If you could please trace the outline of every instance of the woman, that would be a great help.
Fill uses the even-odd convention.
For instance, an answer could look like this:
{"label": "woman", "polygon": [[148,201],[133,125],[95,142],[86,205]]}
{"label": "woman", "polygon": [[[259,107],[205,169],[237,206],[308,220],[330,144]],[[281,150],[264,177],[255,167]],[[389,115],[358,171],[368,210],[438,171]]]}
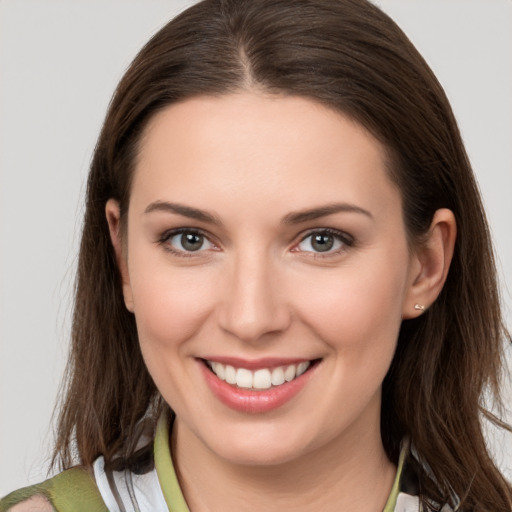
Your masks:
{"label": "woman", "polygon": [[492,253],[485,217],[470,166],[446,97],[427,65],[396,25],[373,5],[359,0],[270,1],[210,0],[190,8],[157,33],[131,64],[113,99],[92,161],[79,263],[68,390],[62,408],[54,460],[65,469],[81,464],[42,484],[4,498],[0,510],[52,509],[61,510],[257,510],[511,510],[511,490],[487,453],[480,422],[481,391],[489,386],[497,395],[503,336]]}

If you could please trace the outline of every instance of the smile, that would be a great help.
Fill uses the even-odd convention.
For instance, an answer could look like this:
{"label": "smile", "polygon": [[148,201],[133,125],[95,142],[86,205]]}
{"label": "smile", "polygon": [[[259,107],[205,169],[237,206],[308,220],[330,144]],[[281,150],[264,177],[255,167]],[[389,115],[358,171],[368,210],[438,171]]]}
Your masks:
{"label": "smile", "polygon": [[297,378],[307,371],[313,362],[310,361],[304,361],[297,364],[292,364],[270,368],[263,368],[253,371],[246,368],[237,368],[231,365],[221,363],[207,360],[206,364],[219,379],[233,386],[245,389],[264,390],[280,386]]}
{"label": "smile", "polygon": [[215,397],[222,403],[235,411],[253,414],[270,412],[283,406],[292,400],[307,384],[317,372],[322,359],[303,360],[299,359],[278,360],[270,358],[257,361],[246,361],[233,358],[223,358],[222,363],[208,358],[198,360],[199,365],[206,383]]}

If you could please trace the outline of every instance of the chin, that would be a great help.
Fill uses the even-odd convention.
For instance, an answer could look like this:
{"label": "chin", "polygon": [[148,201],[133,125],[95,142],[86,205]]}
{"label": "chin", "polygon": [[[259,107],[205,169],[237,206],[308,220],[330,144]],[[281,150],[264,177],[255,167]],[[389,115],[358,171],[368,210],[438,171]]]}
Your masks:
{"label": "chin", "polygon": [[[270,429],[261,425],[246,429],[240,429],[237,433],[231,429],[223,436],[215,436],[209,439],[203,439],[211,451],[215,453],[223,459],[233,464],[249,466],[274,466],[284,464],[308,452],[311,447],[311,440],[305,435],[291,434],[289,427],[281,432],[276,430],[275,425],[269,425]],[[230,442],[221,442],[222,438]]]}
{"label": "chin", "polygon": [[273,442],[267,445],[244,443],[239,444],[232,443],[231,445],[218,454],[227,461],[233,464],[245,466],[278,466],[286,463],[298,457],[299,453],[298,449],[291,447],[275,447]]}

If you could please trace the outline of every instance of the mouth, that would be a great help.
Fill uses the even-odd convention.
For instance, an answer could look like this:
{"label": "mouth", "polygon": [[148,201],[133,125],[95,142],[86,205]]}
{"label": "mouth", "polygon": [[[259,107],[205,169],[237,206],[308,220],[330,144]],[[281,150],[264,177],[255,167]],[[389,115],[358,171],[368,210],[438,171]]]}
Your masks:
{"label": "mouth", "polygon": [[292,401],[312,379],[322,359],[278,358],[268,358],[251,361],[228,357],[221,358],[205,358],[198,359],[206,383],[215,397],[222,403],[237,412],[253,414],[267,413],[279,409]]}
{"label": "mouth", "polygon": [[203,359],[202,361],[211,372],[220,380],[225,382],[233,387],[245,390],[251,390],[256,392],[278,388],[297,379],[305,373],[311,370],[314,366],[320,362],[320,359],[306,360],[300,361],[296,363],[277,366],[263,367],[253,370],[246,368],[211,360]]}

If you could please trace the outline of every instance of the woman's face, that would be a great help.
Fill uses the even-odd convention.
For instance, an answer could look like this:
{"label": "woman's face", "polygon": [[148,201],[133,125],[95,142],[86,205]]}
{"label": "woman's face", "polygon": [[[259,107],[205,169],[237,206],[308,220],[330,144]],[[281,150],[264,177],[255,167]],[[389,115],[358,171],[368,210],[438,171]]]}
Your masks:
{"label": "woman's face", "polygon": [[[341,443],[350,446],[379,434],[381,385],[393,356],[402,318],[413,311],[410,292],[419,271],[419,262],[409,249],[404,228],[400,192],[387,176],[385,152],[381,144],[358,124],[308,99],[247,93],[214,97],[198,97],[166,108],[152,119],[145,132],[135,172],[128,215],[127,237],[121,261],[126,305],[135,315],[143,357],[158,389],[175,412],[180,433],[224,459],[251,464],[275,464]],[[111,227],[117,217],[116,207],[109,202]]]}

